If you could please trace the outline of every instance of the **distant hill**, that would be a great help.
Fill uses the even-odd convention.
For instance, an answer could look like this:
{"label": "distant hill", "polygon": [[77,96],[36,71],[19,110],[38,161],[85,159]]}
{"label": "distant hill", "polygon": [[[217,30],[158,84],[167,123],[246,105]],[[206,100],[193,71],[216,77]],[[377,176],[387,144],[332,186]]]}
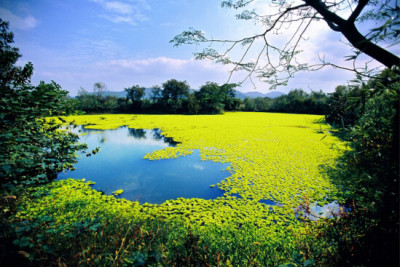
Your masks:
{"label": "distant hill", "polygon": [[[104,96],[115,96],[119,98],[123,98],[127,96],[125,95],[128,94],[124,91],[116,91],[118,92],[112,91],[105,91],[101,94]],[[144,98],[149,99],[151,95],[151,88],[145,88],[145,94]]]}
{"label": "distant hill", "polygon": [[[263,97],[275,98],[280,96],[285,95],[285,94],[279,91],[271,91],[265,94],[256,91],[250,92],[245,92],[247,93],[241,92],[236,90],[236,97],[242,99],[242,100],[246,98],[255,98],[260,97],[265,98]],[[104,91],[102,96],[115,96],[119,98],[126,97],[126,92],[124,91],[116,91],[118,92],[112,91]],[[145,94],[144,98],[146,99],[150,99],[151,93],[151,88],[146,88],[145,90]],[[190,89],[194,92],[196,90]]]}
{"label": "distant hill", "polygon": [[285,94],[279,91],[271,91],[265,94],[256,91],[243,93],[244,92],[236,91],[236,97],[241,99],[250,98],[255,98],[260,97],[264,98],[267,97],[272,98],[276,98]]}

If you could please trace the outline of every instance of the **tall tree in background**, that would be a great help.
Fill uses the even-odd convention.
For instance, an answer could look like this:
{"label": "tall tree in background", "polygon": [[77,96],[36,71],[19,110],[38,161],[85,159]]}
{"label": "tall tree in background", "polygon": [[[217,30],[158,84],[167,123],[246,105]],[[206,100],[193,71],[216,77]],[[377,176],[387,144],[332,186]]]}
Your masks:
{"label": "tall tree in background", "polygon": [[141,111],[142,99],[145,94],[145,88],[138,85],[133,86],[128,88],[124,88],[127,93],[126,100],[129,101],[130,101],[132,111],[137,112]]}
{"label": "tall tree in background", "polygon": [[225,110],[233,110],[235,106],[235,99],[234,101],[235,93],[234,88],[238,85],[234,84],[225,84],[220,86],[216,83],[211,82],[207,82],[206,84],[200,87],[200,90],[194,93],[196,100],[200,107],[200,113],[216,114],[220,114]]}
{"label": "tall tree in background", "polygon": [[[258,0],[228,0],[221,3],[222,7],[244,10],[235,17],[240,20],[252,20],[262,28],[261,33],[248,36],[235,40],[227,40],[210,38],[206,37],[202,31],[190,29],[179,34],[171,41],[177,46],[184,44],[208,44],[212,46],[220,43],[229,44],[226,49],[219,51],[208,46],[203,51],[196,53],[196,59],[207,59],[224,64],[234,65],[230,73],[243,70],[248,71],[247,79],[254,75],[260,79],[271,84],[272,88],[281,85],[286,85],[288,81],[297,72],[305,70],[317,70],[325,66],[348,69],[357,73],[367,75],[364,69],[357,65],[357,59],[360,54],[366,54],[389,69],[400,65],[400,58],[382,47],[389,42],[398,43],[400,36],[400,8],[396,0],[304,0],[298,1],[284,0],[263,2]],[[299,48],[306,39],[307,32],[312,24],[324,20],[332,31],[339,32],[349,41],[349,45],[354,48],[354,54],[347,57],[348,60],[353,60],[353,67],[340,66],[332,62],[326,62],[322,57],[320,63],[311,65],[306,62],[300,62],[301,58],[296,56],[301,52]],[[268,8],[267,13],[260,13],[255,9],[251,10],[247,9],[250,5],[259,3]],[[373,23],[374,28],[365,34],[360,33],[359,25],[363,23]],[[232,54],[238,46],[244,47],[238,59]],[[283,35],[276,44],[272,42],[272,37],[279,34]],[[289,29],[294,29],[291,36],[285,38],[283,34]]]}
{"label": "tall tree in background", "polygon": [[162,84],[162,99],[163,103],[169,112],[176,113],[182,112],[182,110],[187,99],[189,95],[189,88],[190,88],[186,81],[178,81],[174,79],[171,79]]}
{"label": "tall tree in background", "polygon": [[215,83],[209,82],[208,81],[205,85],[201,86],[199,91],[195,92],[196,99],[197,99],[200,105],[201,109],[201,113],[215,114],[219,114],[223,112],[224,107],[223,100],[223,96],[221,93],[219,85]]}

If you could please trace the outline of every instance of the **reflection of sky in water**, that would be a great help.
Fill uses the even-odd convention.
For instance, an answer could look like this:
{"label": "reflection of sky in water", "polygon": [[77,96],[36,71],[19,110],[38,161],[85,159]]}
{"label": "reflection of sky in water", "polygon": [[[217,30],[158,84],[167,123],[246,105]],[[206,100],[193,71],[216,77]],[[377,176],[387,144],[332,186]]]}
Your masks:
{"label": "reflection of sky in water", "polygon": [[334,216],[338,216],[341,212],[345,211],[344,207],[340,206],[337,201],[333,201],[333,202],[320,206],[316,203],[311,204],[310,207],[310,213],[308,217],[309,219],[314,221],[318,219],[319,218],[333,218]]}
{"label": "reflection of sky in water", "polygon": [[[320,206],[317,202],[309,204],[309,212],[305,212],[307,211],[302,207],[298,207],[299,211],[303,212],[302,216],[309,219],[313,221],[316,221],[321,218],[331,218],[335,217],[340,216],[344,213],[348,213],[349,209],[341,205],[336,201],[334,201],[329,203],[322,206]],[[298,214],[298,212],[296,216],[300,215]]]}
{"label": "reflection of sky in water", "polygon": [[194,151],[193,155],[172,159],[151,161],[143,158],[145,154],[163,148],[176,145],[171,138],[164,138],[158,130],[131,129],[124,127],[118,129],[101,131],[81,128],[81,141],[89,145],[88,151],[100,146],[100,152],[90,157],[82,156],[76,166],[75,171],[60,174],[58,178],[62,179],[70,177],[79,179],[84,178],[96,182],[94,188],[108,194],[122,188],[124,192],[121,197],[131,200],[137,200],[141,202],[161,203],[169,199],[175,199],[181,197],[211,199],[221,196],[223,192],[216,187],[210,188],[211,184],[217,183],[230,175],[227,171],[222,171],[229,165],[210,161],[200,161],[199,151]]}

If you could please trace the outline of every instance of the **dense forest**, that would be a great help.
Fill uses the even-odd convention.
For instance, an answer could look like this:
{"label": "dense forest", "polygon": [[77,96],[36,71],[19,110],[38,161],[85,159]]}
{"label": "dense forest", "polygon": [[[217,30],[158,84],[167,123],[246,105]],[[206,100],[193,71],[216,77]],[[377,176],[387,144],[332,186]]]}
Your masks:
{"label": "dense forest", "polygon": [[240,85],[234,84],[229,84],[219,85],[213,82],[209,82],[199,88],[199,90],[191,90],[186,81],[178,81],[172,78],[161,85],[163,86],[154,86],[151,90],[150,97],[145,97],[147,89],[138,85],[133,86],[125,89],[126,97],[119,97],[106,95],[105,91],[106,85],[99,82],[95,83],[91,93],[81,87],[76,97],[68,99],[72,109],[81,111],[89,114],[98,113],[144,113],[155,114],[159,113],[178,114],[220,114],[226,111],[282,112],[287,113],[317,114],[322,115],[326,114],[333,102],[335,97],[342,94],[346,94],[358,86],[338,86],[334,94],[327,94],[322,91],[308,93],[300,89],[295,89],[286,94],[274,98],[264,97],[257,97],[253,98],[247,97],[243,99],[236,97],[236,89]]}
{"label": "dense forest", "polygon": [[[186,82],[171,80],[153,88],[151,99],[143,99],[144,89],[138,85],[125,89],[127,94],[125,98],[102,96],[102,84],[95,84],[95,93],[89,93],[82,90],[75,99],[68,98],[67,93],[57,83],[30,85],[30,78],[33,72],[33,65],[29,63],[22,67],[15,65],[20,55],[17,48],[12,47],[13,35],[8,29],[8,23],[0,20],[0,129],[1,233],[1,263],[30,264],[39,266],[52,265],[64,266],[76,263],[75,259],[84,256],[85,248],[76,247],[83,251],[73,257],[68,249],[61,249],[65,244],[54,242],[51,247],[46,241],[50,233],[62,238],[64,234],[61,228],[54,233],[42,232],[41,228],[54,222],[44,217],[39,221],[19,222],[12,219],[21,204],[20,196],[33,188],[51,182],[60,171],[73,168],[76,158],[76,152],[86,148],[78,142],[78,136],[65,131],[59,131],[61,125],[46,122],[45,117],[71,114],[80,112],[95,113],[123,112],[130,113],[217,114],[226,111],[246,111],[324,114],[334,133],[348,142],[351,149],[344,154],[334,169],[327,170],[332,181],[340,188],[345,188],[346,196],[342,203],[349,208],[349,212],[344,216],[321,221],[318,225],[325,234],[320,237],[339,249],[339,253],[332,255],[311,254],[314,263],[330,261],[337,265],[398,266],[399,234],[399,104],[400,82],[398,69],[387,69],[367,81],[359,80],[349,86],[339,85],[333,93],[328,95],[322,92],[306,93],[299,89],[274,99],[260,98],[242,100],[235,98],[233,91],[235,84],[219,85],[211,82],[204,85],[197,91],[192,92]],[[209,262],[199,254],[199,249],[196,245],[200,237],[192,235],[190,230],[180,233],[176,246],[180,249],[162,257],[155,253],[155,239],[162,248],[163,238],[171,234],[171,228],[163,222],[151,221],[142,223],[151,230],[136,235],[137,243],[148,249],[137,266],[147,266],[158,264],[174,263],[178,265],[215,265],[220,262]],[[85,240],[95,245],[98,235],[90,236],[88,229],[98,229],[99,221],[86,221],[73,226],[75,230],[68,233],[71,240],[75,240],[73,235],[86,233]],[[126,238],[116,231],[123,225],[117,219],[107,222],[115,244]],[[102,253],[102,248],[111,244],[98,243],[94,253]],[[305,266],[306,262],[293,260],[300,266]],[[303,244],[292,244],[300,250]],[[115,242],[113,235],[121,239]],[[86,265],[94,264],[87,260]],[[116,259],[118,255],[111,255]]]}

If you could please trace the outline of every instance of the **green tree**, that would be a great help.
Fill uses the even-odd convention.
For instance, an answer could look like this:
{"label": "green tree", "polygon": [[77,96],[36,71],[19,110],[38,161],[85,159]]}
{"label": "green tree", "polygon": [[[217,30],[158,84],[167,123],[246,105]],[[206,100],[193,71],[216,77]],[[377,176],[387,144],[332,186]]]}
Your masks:
{"label": "green tree", "polygon": [[64,109],[67,99],[67,91],[63,91],[59,85],[54,82],[47,84],[41,82],[37,87],[29,84],[33,68],[31,62],[22,67],[14,65],[21,56],[18,49],[10,46],[13,42],[13,35],[8,30],[8,23],[0,19],[0,57],[1,61],[0,86],[0,177],[2,188],[15,189],[22,188],[21,185],[26,185],[46,182],[55,178],[60,171],[71,169],[76,161],[76,151],[86,147],[77,143],[78,136],[69,132],[59,130],[61,126],[53,122],[46,122],[45,116],[55,116],[64,114]]}
{"label": "green tree", "polygon": [[[326,115],[326,120],[335,126],[344,128],[345,127],[354,126],[357,120],[361,115],[365,108],[365,103],[367,91],[362,89],[358,86],[350,86],[338,85],[335,89],[328,100],[329,109]],[[365,89],[365,83],[361,86]]]}
{"label": "green tree", "polygon": [[162,90],[160,86],[156,85],[153,85],[151,89],[151,93],[150,97],[151,103],[151,111],[157,113],[162,112],[163,105],[162,104]]}
{"label": "green tree", "polygon": [[96,112],[98,108],[98,103],[97,105],[98,99],[95,95],[89,93],[88,91],[81,87],[78,91],[78,95],[76,96],[77,102],[77,107],[79,110],[91,113],[92,112]]}
{"label": "green tree", "polygon": [[234,84],[225,84],[220,86],[216,83],[211,82],[207,82],[206,84],[200,87],[200,90],[195,92],[195,96],[197,100],[197,102],[200,106],[200,113],[216,114],[220,114],[225,110],[234,110],[235,106],[235,102],[234,98],[235,96],[235,92],[234,88],[238,85]]}
{"label": "green tree", "polygon": [[200,113],[201,107],[197,99],[196,98],[195,93],[190,93],[188,97],[187,104],[187,112],[190,114],[196,114]]}
{"label": "green tree", "polygon": [[171,79],[162,84],[162,100],[163,104],[168,111],[172,113],[178,113],[183,111],[184,103],[186,102],[189,95],[189,86],[186,81],[178,81],[174,79]]}
{"label": "green tree", "polygon": [[14,42],[13,41],[14,36],[12,32],[9,32],[8,27],[9,23],[0,19],[0,48],[1,52],[0,57],[0,86],[4,87],[7,86],[15,86],[21,84],[29,83],[31,76],[33,72],[33,66],[31,62],[29,62],[23,67],[14,65],[21,56],[19,53],[19,49],[9,45]]}
{"label": "green tree", "polygon": [[127,93],[126,100],[129,101],[130,101],[131,106],[131,110],[136,112],[141,111],[142,99],[145,94],[145,88],[138,85],[133,86],[128,88],[124,88]]}
{"label": "green tree", "polygon": [[160,102],[162,98],[162,90],[160,86],[156,85],[154,85],[151,89],[151,97],[150,97],[153,103],[155,103],[155,104]]}
{"label": "green tree", "polygon": [[205,85],[201,86],[199,91],[195,92],[196,99],[197,99],[200,105],[201,109],[201,113],[215,114],[219,114],[223,112],[224,107],[223,100],[223,96],[221,93],[220,87],[217,83],[207,82]]}
{"label": "green tree", "polygon": [[224,110],[227,111],[231,111],[236,109],[237,108],[236,104],[237,102],[235,99],[236,92],[235,89],[238,85],[239,84],[231,83],[229,84],[222,84],[224,85],[220,86],[220,90],[222,97],[222,102],[224,106]]}
{"label": "green tree", "polygon": [[[397,74],[390,70],[385,70],[381,74],[365,83],[360,81],[358,86],[346,87],[342,86],[337,88],[335,102],[339,102],[339,116],[327,116],[327,120],[342,120],[343,126],[339,128],[342,137],[349,141],[350,150],[346,152],[335,168],[331,170],[332,180],[342,192],[347,205],[351,206],[352,212],[345,217],[337,220],[327,228],[325,235],[328,239],[333,238],[337,239],[340,255],[335,256],[342,261],[337,265],[377,266],[382,264],[386,266],[399,266],[398,254],[399,248],[399,175],[399,112],[400,80]],[[330,112],[328,115],[337,115]],[[338,233],[344,234],[339,237]]]}

